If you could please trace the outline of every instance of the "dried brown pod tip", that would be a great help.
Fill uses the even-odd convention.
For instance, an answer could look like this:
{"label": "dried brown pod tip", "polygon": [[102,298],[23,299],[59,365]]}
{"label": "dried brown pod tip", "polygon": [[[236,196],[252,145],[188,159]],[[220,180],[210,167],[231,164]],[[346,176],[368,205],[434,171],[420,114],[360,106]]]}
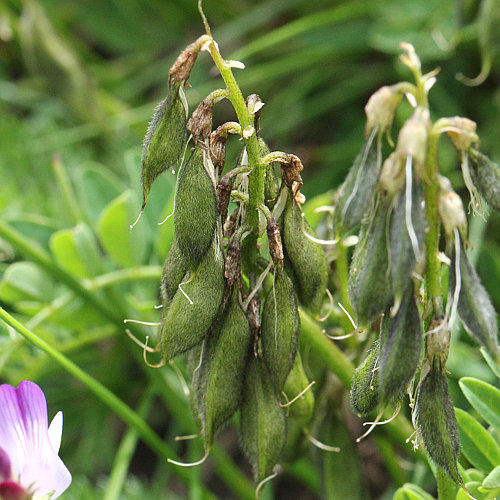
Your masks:
{"label": "dried brown pod tip", "polygon": [[169,71],[169,87],[172,82],[187,82],[198,55],[203,45],[212,38],[207,35],[202,35],[194,42],[186,47],[179,55]]}

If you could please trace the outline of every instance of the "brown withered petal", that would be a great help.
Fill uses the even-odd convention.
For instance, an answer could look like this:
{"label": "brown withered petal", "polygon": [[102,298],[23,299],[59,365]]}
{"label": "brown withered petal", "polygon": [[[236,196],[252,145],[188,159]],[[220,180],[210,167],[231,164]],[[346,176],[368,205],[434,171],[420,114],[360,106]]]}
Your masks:
{"label": "brown withered petal", "polygon": [[236,281],[239,290],[241,288],[241,263],[240,246],[240,242],[238,238],[234,237],[231,242],[228,248],[227,253],[225,264],[225,269],[224,274],[226,281],[227,286],[230,291]]}
{"label": "brown withered petal", "polygon": [[303,166],[300,159],[296,155],[290,154],[286,154],[286,161],[281,162],[281,166],[282,182],[291,192],[294,198],[301,188],[303,183],[300,173],[303,169]]}
{"label": "brown withered petal", "polygon": [[169,71],[169,82],[187,82],[202,45],[206,38],[206,35],[203,35],[194,42],[186,47],[179,55]]}
{"label": "brown withered petal", "polygon": [[210,156],[213,164],[218,173],[219,176],[221,176],[224,169],[225,164],[226,150],[226,145],[228,134],[227,130],[221,126],[211,133],[210,136],[209,146]]}
{"label": "brown withered petal", "polygon": [[186,125],[187,130],[192,134],[195,141],[199,141],[200,137],[204,140],[210,136],[212,129],[213,103],[211,99],[205,98],[193,112]]}
{"label": "brown withered petal", "polygon": [[217,202],[218,212],[223,222],[226,220],[227,216],[228,208],[230,200],[233,178],[231,175],[227,174],[219,180],[216,187]]}
{"label": "brown withered petal", "polygon": [[283,252],[283,247],[282,243],[281,236],[277,222],[271,217],[267,222],[267,232],[269,244],[269,249],[271,257],[275,266],[281,270],[283,266],[283,261],[284,257]]}

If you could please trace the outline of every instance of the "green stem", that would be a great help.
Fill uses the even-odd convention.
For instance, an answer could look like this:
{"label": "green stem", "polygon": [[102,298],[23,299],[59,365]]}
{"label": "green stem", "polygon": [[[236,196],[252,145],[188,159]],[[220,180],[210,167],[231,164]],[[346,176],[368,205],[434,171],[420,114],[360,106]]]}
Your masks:
{"label": "green stem", "polygon": [[424,185],[425,209],[428,229],[425,235],[425,240],[427,260],[427,264],[425,277],[426,287],[426,307],[431,306],[434,317],[439,317],[443,314],[442,303],[441,269],[438,257],[439,252],[440,222],[438,210],[438,197],[439,191],[437,151],[437,147],[439,135],[430,134],[428,140],[428,144],[426,156]]}
{"label": "green stem", "polygon": [[[133,428],[129,428],[122,440],[115,456],[110,476],[103,496],[103,500],[119,500],[127,474],[139,437],[137,430]],[[138,415],[142,418],[146,417],[150,409],[154,394],[153,388],[149,388],[143,395],[139,404],[137,411]]]}
{"label": "green stem", "polygon": [[455,500],[456,496],[457,487],[453,481],[444,471],[441,467],[437,466],[436,469],[436,476],[438,492],[438,500]]}
{"label": "green stem", "polygon": [[[26,339],[30,343],[44,352],[60,365],[69,373],[74,376],[82,383],[100,400],[117,414],[119,415],[121,419],[137,432],[148,446],[164,459],[171,458],[177,459],[173,449],[163,441],[149,426],[143,419],[112,392],[70,360],[19,322],[8,313],[4,309],[0,307],[0,318],[7,324],[13,328]],[[187,483],[189,482],[189,472],[184,469],[180,468],[175,471],[179,477]],[[215,498],[208,490],[204,490],[205,498],[216,500]]]}
{"label": "green stem", "polygon": [[[264,203],[264,185],[265,165],[261,164],[260,160],[257,135],[253,133],[250,137],[244,140],[248,158],[248,165],[252,170],[249,176],[249,198],[247,206],[245,224],[252,229],[252,233],[244,239],[242,246],[243,267],[248,272],[254,271],[258,255],[257,244],[259,216],[258,207]],[[253,117],[248,112],[244,98],[230,67],[226,65],[213,38],[209,45],[209,49],[213,60],[217,67],[226,85],[228,93],[227,97],[231,103],[235,111],[243,132],[253,126]],[[206,22],[207,35],[211,33]]]}

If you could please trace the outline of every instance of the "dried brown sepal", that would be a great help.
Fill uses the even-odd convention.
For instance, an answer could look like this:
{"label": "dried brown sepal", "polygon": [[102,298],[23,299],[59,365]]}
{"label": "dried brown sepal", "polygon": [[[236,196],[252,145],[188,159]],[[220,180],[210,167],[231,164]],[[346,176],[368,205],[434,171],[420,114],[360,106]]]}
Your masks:
{"label": "dried brown sepal", "polygon": [[232,183],[233,177],[228,173],[218,181],[216,188],[217,201],[218,213],[220,214],[222,221],[225,221],[227,217],[228,207],[230,200],[231,193],[232,187]]}
{"label": "dried brown sepal", "polygon": [[187,130],[193,135],[195,142],[199,141],[201,136],[203,141],[210,136],[212,128],[213,104],[213,98],[208,97],[203,100],[193,112],[186,125]]}
{"label": "dried brown sepal", "polygon": [[231,242],[229,246],[227,251],[227,255],[225,263],[225,269],[224,274],[228,290],[231,290],[235,281],[237,284],[240,290],[242,285],[241,278],[241,265],[240,242],[238,238],[234,237]]}
{"label": "dried brown sepal", "polygon": [[281,236],[278,225],[274,218],[272,216],[267,222],[267,232],[269,244],[269,248],[270,254],[274,264],[274,266],[282,270],[283,266],[283,260],[284,258],[282,241]]}
{"label": "dried brown sepal", "polygon": [[235,209],[230,215],[224,223],[223,232],[224,237],[226,238],[230,238],[234,233],[236,229],[236,223],[238,218],[239,210],[240,209]]}
{"label": "dried brown sepal", "polygon": [[296,155],[290,154],[285,154],[283,158],[279,160],[281,164],[282,184],[286,186],[291,192],[295,200],[303,184],[303,182],[300,173],[304,169],[301,160]]}
{"label": "dried brown sepal", "polygon": [[258,341],[260,336],[260,332],[261,324],[260,318],[261,300],[259,295],[255,294],[251,299],[248,304],[246,313],[247,319],[249,323],[254,343],[253,353],[257,358],[258,345]]}
{"label": "dried brown sepal", "polygon": [[202,35],[194,42],[186,47],[179,55],[169,71],[169,85],[174,82],[187,82],[198,55],[204,43],[210,38],[206,35]]}
{"label": "dried brown sepal", "polygon": [[209,148],[210,156],[213,164],[218,173],[219,177],[221,175],[224,169],[226,153],[226,144],[228,136],[228,132],[224,125],[221,125],[214,131],[210,134]]}
{"label": "dried brown sepal", "polygon": [[259,133],[259,122],[260,118],[261,110],[264,104],[260,98],[258,94],[250,94],[246,99],[246,103],[247,109],[250,114],[254,116],[254,128],[257,134]]}

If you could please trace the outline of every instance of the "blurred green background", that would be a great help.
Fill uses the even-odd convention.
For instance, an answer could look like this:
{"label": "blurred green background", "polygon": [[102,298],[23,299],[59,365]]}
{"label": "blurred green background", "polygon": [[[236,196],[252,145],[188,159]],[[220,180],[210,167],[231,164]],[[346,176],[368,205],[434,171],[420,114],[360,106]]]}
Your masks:
{"label": "blurred green background", "polygon": [[[2,231],[0,242],[0,303],[135,408],[141,403],[149,424],[169,442],[195,428],[187,402],[172,368],[150,374],[141,361],[140,349],[127,339],[121,320],[129,317],[157,322],[159,314],[155,309],[161,265],[173,236],[173,223],[155,224],[171,212],[175,177],[166,173],[154,186],[143,218],[131,234],[127,228],[140,210],[140,145],[155,106],[166,94],[168,71],[178,53],[204,32],[195,0],[4,0],[0,5],[0,202],[3,226],[13,230],[28,245],[51,257],[67,278],[61,279],[34,262],[31,255]],[[338,188],[362,143],[365,101],[378,87],[411,77],[398,59],[400,41],[413,42],[426,70],[441,69],[430,97],[434,117],[460,115],[476,120],[483,151],[500,160],[500,57],[499,1],[451,0],[306,1],[302,0],[205,0],[204,8],[224,57],[244,61],[246,70],[234,70],[244,94],[257,93],[265,103],[260,130],[271,148],[298,154],[304,165],[304,192],[307,198]],[[238,449],[236,432],[229,428],[221,438],[221,449],[203,470],[190,471],[188,486],[178,481],[173,471],[142,444],[131,446],[131,464],[124,490],[115,497],[105,489],[125,428],[118,418],[82,386],[4,326],[0,324],[0,381],[16,384],[26,378],[37,381],[47,393],[50,417],[60,408],[65,414],[62,455],[75,477],[67,498],[114,498],[197,498],[202,484],[209,484],[220,498],[244,498],[230,482],[235,464],[248,470]],[[300,491],[300,498],[320,498],[323,477],[335,469],[341,481],[354,489],[337,498],[390,498],[398,483],[377,454],[371,463],[369,444],[348,464],[308,453],[276,483],[275,498],[288,498]],[[493,214],[486,223],[476,222],[471,237],[480,274],[498,311],[500,305],[499,216]],[[449,363],[452,381],[467,374],[492,381],[476,349],[466,340],[457,342]],[[185,91],[191,108],[221,83],[207,54],[201,54]],[[455,152],[443,143],[440,168],[466,198]],[[470,87],[457,80],[457,73],[476,77],[484,60],[491,60],[491,72],[480,86]],[[432,481],[422,461],[399,480],[413,480],[427,487]],[[67,276],[80,280],[102,306],[101,310],[70,288]],[[234,118],[227,104],[216,107],[215,125]],[[455,382],[451,388],[457,406],[467,405]],[[396,118],[396,128],[410,113],[404,106]],[[339,422],[327,435],[339,441]],[[497,5],[496,16],[483,14],[488,5]],[[193,445],[191,460],[202,455],[201,449]],[[135,332],[145,335],[149,330],[139,326]]]}

